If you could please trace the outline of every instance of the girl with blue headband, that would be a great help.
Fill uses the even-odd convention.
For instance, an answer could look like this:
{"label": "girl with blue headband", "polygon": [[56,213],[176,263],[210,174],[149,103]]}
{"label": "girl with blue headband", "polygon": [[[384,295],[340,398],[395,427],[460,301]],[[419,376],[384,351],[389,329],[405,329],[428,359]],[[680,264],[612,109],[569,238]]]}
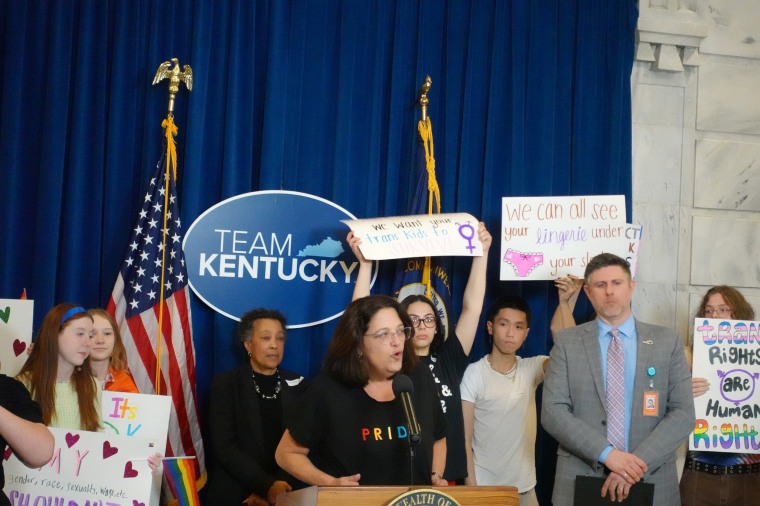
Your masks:
{"label": "girl with blue headband", "polygon": [[59,304],[51,309],[45,317],[36,337],[31,354],[19,373],[18,378],[28,389],[33,399],[41,406],[43,422],[48,426],[89,431],[102,431],[101,402],[101,387],[93,376],[88,359],[91,349],[91,340],[93,333],[93,318],[84,308],[68,304]]}

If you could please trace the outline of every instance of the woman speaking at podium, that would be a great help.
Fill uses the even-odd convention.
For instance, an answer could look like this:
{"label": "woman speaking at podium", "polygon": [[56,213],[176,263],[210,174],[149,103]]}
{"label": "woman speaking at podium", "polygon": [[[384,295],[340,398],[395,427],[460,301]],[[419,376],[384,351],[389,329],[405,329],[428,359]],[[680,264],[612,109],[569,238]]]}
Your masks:
{"label": "woman speaking at podium", "polygon": [[[349,305],[339,321],[326,355],[323,373],[314,379],[306,390],[300,415],[291,419],[276,451],[277,464],[304,483],[321,486],[392,485],[446,485],[442,477],[446,451],[445,422],[432,377],[423,367],[416,367],[418,360],[407,340],[414,334],[410,319],[394,298],[379,295],[357,299]],[[420,443],[414,446],[413,470],[410,474],[410,455],[409,432],[401,399],[397,399],[392,388],[393,378],[399,373],[408,374],[414,387],[413,404],[421,435]]]}

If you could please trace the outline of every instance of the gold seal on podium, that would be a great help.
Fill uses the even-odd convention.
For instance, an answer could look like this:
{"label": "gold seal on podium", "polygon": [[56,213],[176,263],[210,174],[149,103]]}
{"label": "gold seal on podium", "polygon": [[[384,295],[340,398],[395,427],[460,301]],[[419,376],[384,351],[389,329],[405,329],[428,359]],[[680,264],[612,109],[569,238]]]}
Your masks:
{"label": "gold seal on podium", "polygon": [[462,506],[454,498],[435,489],[429,488],[421,488],[406,492],[392,499],[386,506]]}

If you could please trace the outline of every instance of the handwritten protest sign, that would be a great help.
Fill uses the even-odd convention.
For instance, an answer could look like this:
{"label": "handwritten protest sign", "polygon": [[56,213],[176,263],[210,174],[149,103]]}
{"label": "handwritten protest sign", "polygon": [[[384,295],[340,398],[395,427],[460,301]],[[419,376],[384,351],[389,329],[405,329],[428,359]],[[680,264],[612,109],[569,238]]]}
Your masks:
{"label": "handwritten protest sign", "polygon": [[478,221],[472,216],[466,213],[441,214],[387,217],[353,220],[341,220],[349,226],[356,236],[362,239],[360,250],[367,260],[378,260],[435,256],[482,256],[482,245],[477,237]]}
{"label": "handwritten protest sign", "polygon": [[33,309],[34,304],[33,300],[0,299],[0,372],[9,376],[14,376],[18,373],[28,357],[27,352],[29,345],[32,341]]}
{"label": "handwritten protest sign", "polygon": [[742,453],[760,453],[760,396],[758,392],[758,381],[760,377],[760,322],[697,318],[694,326],[693,377],[706,378],[711,386],[707,393],[694,399],[696,414],[695,428],[689,439],[689,448],[693,450]]}
{"label": "handwritten protest sign", "polygon": [[548,197],[503,197],[502,202],[501,257],[500,280],[547,280],[570,274],[582,277],[588,261],[599,253],[608,252],[635,260],[642,228],[626,225],[625,199],[623,195],[605,195],[600,196]]}
{"label": "handwritten protest sign", "polygon": [[104,391],[102,398],[102,415],[106,432],[117,435],[134,436],[159,440],[165,442],[167,436],[171,405],[171,397],[167,396]]}
{"label": "handwritten protest sign", "polygon": [[100,433],[51,428],[55,441],[55,451],[50,462],[38,469],[29,469],[8,449],[5,454],[4,464],[6,479],[4,491],[14,506],[18,505],[117,506],[146,506],[150,504],[152,477],[150,469],[145,458],[156,451],[151,440],[135,437],[131,438]]}
{"label": "handwritten protest sign", "polygon": [[[139,437],[153,443],[156,451],[162,454],[165,450],[171,411],[171,397],[167,396],[118,392],[104,391],[102,396],[101,409],[105,433],[130,437]],[[161,491],[161,474],[158,473],[152,477],[153,482],[151,488],[151,504],[158,504]]]}

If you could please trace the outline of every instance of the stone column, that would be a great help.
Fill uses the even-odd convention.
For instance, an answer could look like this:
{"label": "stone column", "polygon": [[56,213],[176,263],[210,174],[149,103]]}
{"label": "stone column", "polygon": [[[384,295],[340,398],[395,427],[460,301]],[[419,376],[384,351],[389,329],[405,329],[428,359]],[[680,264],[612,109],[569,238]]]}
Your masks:
{"label": "stone column", "polygon": [[760,245],[760,156],[760,2],[754,0],[641,0],[637,32],[636,59],[631,77],[633,105],[633,222],[644,225],[634,310],[640,319],[676,328],[685,337],[690,335],[697,304],[707,288],[720,283],[738,287],[760,313],[760,256],[755,245]]}

